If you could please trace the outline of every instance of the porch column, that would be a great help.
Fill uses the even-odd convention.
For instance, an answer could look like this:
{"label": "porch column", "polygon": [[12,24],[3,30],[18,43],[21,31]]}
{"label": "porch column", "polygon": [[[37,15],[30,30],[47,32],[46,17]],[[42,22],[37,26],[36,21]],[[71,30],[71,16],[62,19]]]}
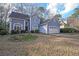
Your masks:
{"label": "porch column", "polygon": [[31,16],[30,18],[30,32],[31,30]]}
{"label": "porch column", "polygon": [[12,22],[10,20],[9,29],[9,33],[11,33],[12,27]]}
{"label": "porch column", "polygon": [[24,19],[24,31],[25,29],[26,21]]}

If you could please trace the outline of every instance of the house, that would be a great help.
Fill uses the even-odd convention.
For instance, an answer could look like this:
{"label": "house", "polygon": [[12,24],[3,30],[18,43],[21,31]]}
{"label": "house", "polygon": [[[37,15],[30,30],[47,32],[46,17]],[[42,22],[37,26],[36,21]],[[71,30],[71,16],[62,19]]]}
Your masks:
{"label": "house", "polygon": [[79,18],[68,18],[67,21],[67,25],[68,23],[69,27],[74,28],[77,30],[79,30]]}
{"label": "house", "polygon": [[11,33],[12,30],[20,30],[18,31],[25,30],[29,30],[29,27],[27,27],[29,24],[29,15],[25,15],[20,13],[15,12],[11,12],[11,14],[9,16],[9,32]]}
{"label": "house", "polygon": [[60,25],[58,21],[54,16],[52,19],[48,20],[45,21],[40,24],[40,28],[39,29],[41,33],[50,34],[56,33],[60,33]]}
{"label": "house", "polygon": [[75,26],[79,26],[79,18],[68,18],[67,20],[67,24],[72,27]]}
{"label": "house", "polygon": [[58,20],[56,18],[52,18],[52,19],[44,21],[45,22],[40,23],[40,18],[38,16],[34,15],[31,17],[29,15],[16,12],[11,12],[9,16],[9,32],[11,33],[12,30],[17,31],[15,30],[24,31],[28,31],[26,32],[30,31],[29,32],[36,30],[39,30],[39,32],[49,34],[55,33],[59,33],[60,31],[60,26]]}
{"label": "house", "polygon": [[12,30],[16,31],[14,30],[25,31],[31,31],[39,28],[38,27],[38,26],[40,22],[37,16],[35,16],[31,18],[29,17],[31,16],[20,13],[16,12],[11,12],[11,14],[9,16],[9,32],[13,31]]}

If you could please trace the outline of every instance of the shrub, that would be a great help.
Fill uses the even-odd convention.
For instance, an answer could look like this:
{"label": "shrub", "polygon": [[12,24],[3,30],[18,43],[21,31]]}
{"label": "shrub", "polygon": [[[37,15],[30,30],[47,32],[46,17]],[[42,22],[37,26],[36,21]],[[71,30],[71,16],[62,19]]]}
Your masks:
{"label": "shrub", "polygon": [[35,33],[39,33],[39,30],[35,30]]}
{"label": "shrub", "polygon": [[1,19],[0,24],[0,35],[4,35],[8,34],[7,27],[3,21]]}
{"label": "shrub", "polygon": [[25,33],[26,31],[25,30],[21,30],[21,33]]}
{"label": "shrub", "polygon": [[64,28],[59,30],[61,31],[59,32],[64,33],[72,33],[79,32],[75,29],[71,28]]}
{"label": "shrub", "polygon": [[16,32],[13,30],[11,30],[11,34],[15,34]]}
{"label": "shrub", "polygon": [[31,33],[34,33],[34,30],[32,30]]}
{"label": "shrub", "polygon": [[11,33],[12,34],[24,33],[27,31],[24,30],[19,31],[17,30],[12,30]]}
{"label": "shrub", "polygon": [[4,30],[0,30],[0,35],[4,35],[8,34],[8,31]]}
{"label": "shrub", "polygon": [[39,30],[32,30],[31,33],[39,33]]}
{"label": "shrub", "polygon": [[19,31],[11,30],[11,34],[15,34],[19,33]]}
{"label": "shrub", "polygon": [[4,30],[3,29],[0,25],[0,30]]}

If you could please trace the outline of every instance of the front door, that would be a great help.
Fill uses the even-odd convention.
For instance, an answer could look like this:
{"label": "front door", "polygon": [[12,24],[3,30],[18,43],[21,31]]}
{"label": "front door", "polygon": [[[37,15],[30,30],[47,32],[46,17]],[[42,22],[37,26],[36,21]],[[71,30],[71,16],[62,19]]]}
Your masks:
{"label": "front door", "polygon": [[26,22],[25,29],[27,31],[29,31],[29,22]]}
{"label": "front door", "polygon": [[18,32],[21,32],[21,26],[22,28],[21,24],[17,23],[14,25],[14,30]]}

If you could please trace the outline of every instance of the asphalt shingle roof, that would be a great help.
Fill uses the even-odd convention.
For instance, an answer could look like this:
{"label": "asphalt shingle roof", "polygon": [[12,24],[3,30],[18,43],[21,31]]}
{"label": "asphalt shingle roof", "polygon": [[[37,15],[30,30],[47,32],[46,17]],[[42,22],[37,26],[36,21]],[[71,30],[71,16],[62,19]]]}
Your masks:
{"label": "asphalt shingle roof", "polygon": [[29,15],[24,14],[16,12],[13,12],[8,16],[11,17],[22,19],[28,19],[29,17]]}

